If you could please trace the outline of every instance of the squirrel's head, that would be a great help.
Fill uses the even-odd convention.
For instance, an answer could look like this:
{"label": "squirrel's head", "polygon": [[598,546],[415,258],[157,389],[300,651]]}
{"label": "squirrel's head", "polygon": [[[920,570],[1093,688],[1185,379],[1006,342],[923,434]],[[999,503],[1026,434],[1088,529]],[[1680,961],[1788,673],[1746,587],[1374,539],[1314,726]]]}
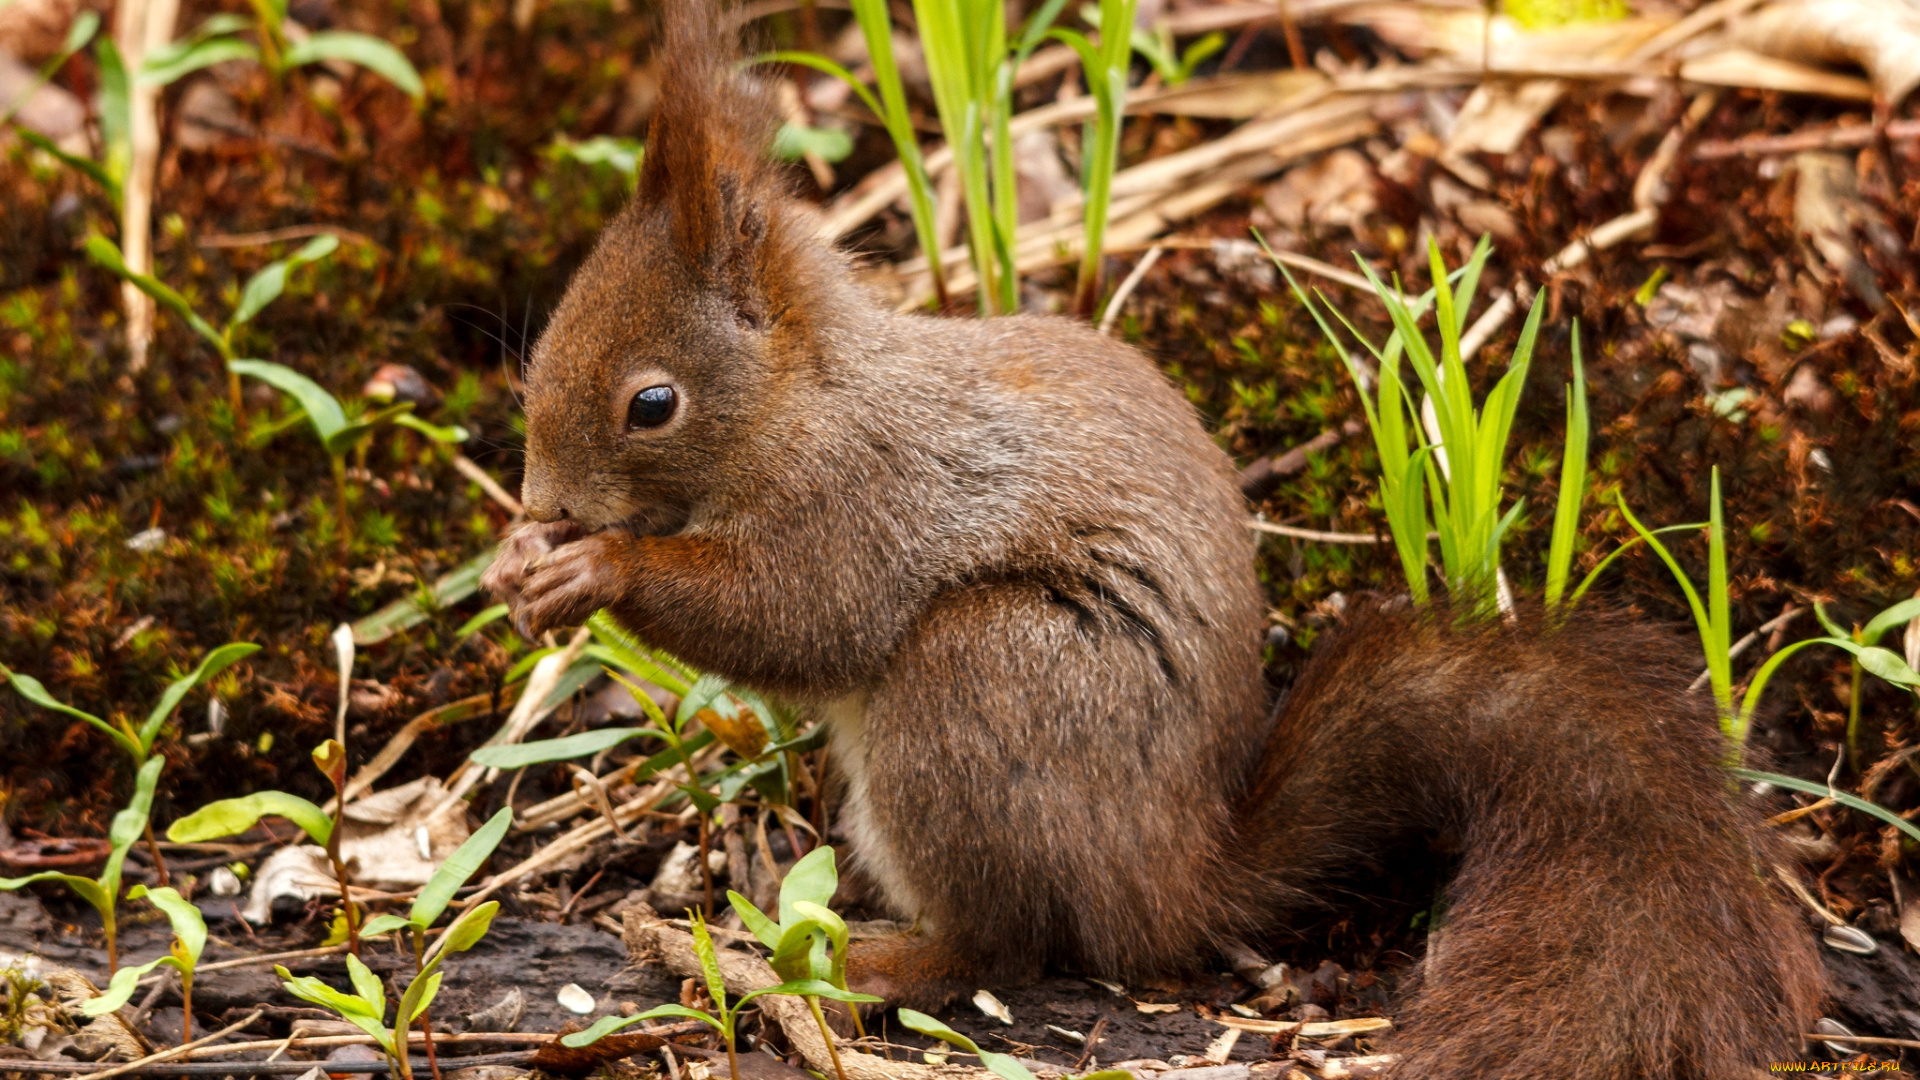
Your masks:
{"label": "squirrel's head", "polygon": [[662,91],[649,131],[635,202],[611,224],[580,270],[531,355],[526,384],[527,443],[523,501],[535,521],[571,519],[590,529],[618,524],[647,533],[673,532],[723,484],[752,472],[751,445],[763,443],[795,397],[793,378],[816,352],[818,311],[838,264],[785,191],[778,167],[767,159],[771,115],[737,73],[705,0],[669,4],[661,47]]}

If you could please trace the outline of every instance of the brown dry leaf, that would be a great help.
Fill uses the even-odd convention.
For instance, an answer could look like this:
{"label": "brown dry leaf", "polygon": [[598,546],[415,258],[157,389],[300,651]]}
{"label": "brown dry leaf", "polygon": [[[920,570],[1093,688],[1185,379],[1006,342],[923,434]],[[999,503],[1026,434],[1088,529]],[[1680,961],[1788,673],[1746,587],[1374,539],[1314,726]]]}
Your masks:
{"label": "brown dry leaf", "polygon": [[1374,171],[1371,162],[1362,154],[1350,148],[1340,148],[1315,161],[1292,169],[1266,188],[1262,196],[1263,204],[1278,223],[1294,229],[1304,228],[1308,223],[1325,227],[1350,228],[1377,207],[1372,186]]}
{"label": "brown dry leaf", "polygon": [[1706,85],[1773,90],[1788,93],[1798,93],[1849,100],[1871,100],[1874,89],[1865,80],[1766,55],[1744,48],[1726,48],[1682,62],[1680,73],[1682,80]]}
{"label": "brown dry leaf", "polygon": [[1851,157],[1829,152],[1802,152],[1795,157],[1796,182],[1794,202],[1794,230],[1807,237],[1818,252],[1860,298],[1876,311],[1884,310],[1890,302],[1877,284],[1873,269],[1864,258],[1854,240],[1854,225],[1870,225],[1878,213],[1860,197],[1856,170]]}
{"label": "brown dry leaf", "polygon": [[1324,74],[1312,69],[1286,69],[1278,71],[1228,75],[1193,80],[1180,87],[1151,96],[1150,100],[1130,102],[1129,112],[1136,111],[1214,119],[1247,119],[1269,114],[1286,107],[1307,95],[1323,90],[1330,82]]}
{"label": "brown dry leaf", "polygon": [[1522,140],[1562,97],[1567,85],[1563,80],[1532,79],[1516,82],[1488,82],[1476,87],[1462,106],[1451,130],[1447,134],[1446,153],[1456,155],[1477,152],[1511,154],[1517,150]]}
{"label": "brown dry leaf", "polygon": [[1854,64],[1867,71],[1876,90],[1895,106],[1920,83],[1920,5],[1907,0],[1793,0],[1771,5],[1734,24],[1730,31],[1733,42],[1768,56],[1811,63]]}

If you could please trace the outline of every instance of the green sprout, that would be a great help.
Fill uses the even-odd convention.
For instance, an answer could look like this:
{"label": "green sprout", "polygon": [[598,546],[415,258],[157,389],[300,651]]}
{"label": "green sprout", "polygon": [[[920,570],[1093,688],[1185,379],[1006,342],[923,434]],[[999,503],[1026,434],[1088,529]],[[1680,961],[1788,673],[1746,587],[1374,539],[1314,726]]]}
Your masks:
{"label": "green sprout", "polygon": [[881,1002],[879,997],[846,991],[824,980],[811,978],[784,981],[776,985],[748,992],[730,1003],[714,945],[705,920],[698,912],[688,911],[695,947],[709,995],[715,1007],[714,1013],[677,1004],[664,1004],[628,1017],[604,1016],[587,1029],[563,1036],[561,1044],[575,1048],[587,1046],[606,1036],[645,1020],[670,1016],[701,1021],[715,1028],[726,1042],[730,1076],[739,1077],[736,1045],[736,1027],[740,1013],[756,998],[771,995],[785,995],[809,998],[826,998],[851,1004]]}
{"label": "green sprout", "polygon": [[[782,981],[822,980],[844,991],[848,989],[846,978],[849,932],[845,922],[827,907],[839,885],[834,850],[823,844],[796,861],[781,883],[778,906],[779,922],[775,922],[739,893],[729,889],[728,900],[749,930],[773,952],[769,964]],[[804,997],[818,1025],[841,1080],[846,1080],[834,1040],[816,996]],[[865,1036],[857,1008],[852,1013],[861,1038]]]}
{"label": "green sprout", "polygon": [[[1091,139],[1083,141],[1081,180],[1084,196],[1084,243],[1076,293],[1076,309],[1084,318],[1096,317],[1104,234],[1110,209],[1112,177],[1117,168],[1120,133],[1124,116],[1128,75],[1134,39],[1136,0],[1100,0],[1098,26],[1103,28],[1097,48],[1082,34],[1060,28],[1049,35],[1068,44],[1078,55],[1096,106]],[[1007,179],[1011,184],[1011,163]]]}
{"label": "green sprout", "polygon": [[[193,33],[154,52],[141,67],[140,82],[164,86],[196,70],[233,60],[261,62],[278,81],[295,68],[330,61],[345,61],[369,69],[418,101],[424,97],[425,87],[417,70],[401,51],[384,40],[367,34],[339,31],[318,31],[292,42],[281,29],[287,21],[286,0],[252,0],[254,19],[230,12],[209,16]],[[258,45],[245,41],[240,35],[251,27]]]}
{"label": "green sprout", "polygon": [[311,752],[313,763],[328,778],[336,792],[334,817],[301,796],[275,790],[257,792],[246,796],[215,801],[174,822],[168,831],[169,840],[178,843],[200,842],[248,831],[263,816],[281,816],[294,823],[327,852],[342,897],[342,916],[351,953],[358,953],[360,932],[357,911],[351,899],[350,876],[340,850],[344,801],[341,797],[346,781],[346,753],[339,743],[329,738]]}
{"label": "green sprout", "polygon": [[1910,670],[1902,658],[1877,645],[1887,632],[1920,617],[1920,596],[1896,604],[1880,612],[1863,625],[1857,625],[1850,631],[1843,629],[1829,618],[1823,606],[1816,602],[1814,607],[1817,618],[1833,639],[1843,639],[1860,648],[1853,653],[1846,739],[1850,755],[1857,764],[1861,759],[1860,745],[1862,676],[1866,670],[1897,684],[1913,686],[1905,677]]}
{"label": "green sprout", "polygon": [[[115,724],[56,700],[36,678],[0,666],[0,675],[9,680],[17,692],[35,705],[80,719],[105,732],[128,756],[136,769],[143,769],[153,759],[152,748],[166,723],[190,691],[214,678],[238,661],[258,651],[260,646],[248,643],[230,643],[209,651],[193,671],[169,684],[144,721],[137,727],[125,716],[116,716]],[[167,882],[166,866],[148,823],[143,816],[141,825],[162,884]]]}
{"label": "green sprout", "polygon": [[[503,807],[444,861],[417,894],[407,917],[384,914],[370,920],[359,929],[361,937],[372,937],[399,930],[408,931],[416,966],[416,980],[429,970],[426,939],[428,929],[446,909],[458,889],[482,866],[505,835],[513,819],[512,807]],[[430,1015],[423,1004],[419,1013],[430,1065],[438,1076],[438,1065],[433,1042]]]}
{"label": "green sprout", "polygon": [[56,871],[46,871],[11,879],[0,879],[0,891],[12,891],[40,881],[58,881],[93,906],[102,920],[110,972],[118,973],[117,928],[116,910],[124,863],[129,849],[146,833],[156,784],[165,760],[157,756],[148,759],[137,772],[134,793],[129,805],[114,816],[108,829],[109,855],[100,876],[92,879]]}
{"label": "green sprout", "polygon": [[[1078,52],[1096,104],[1082,169],[1084,246],[1076,303],[1083,316],[1095,314],[1099,268],[1124,111],[1133,38],[1129,33],[1103,34],[1098,46],[1081,33],[1052,28],[1067,0],[1045,0],[1010,43],[1003,6],[993,0],[915,0],[914,9],[938,114],[967,209],[968,245],[978,284],[979,310],[983,316],[1018,311],[1017,238],[1017,192],[1011,130],[1014,78],[1020,66],[1048,36],[1064,42]],[[797,63],[845,80],[888,128],[907,177],[913,221],[929,265],[937,304],[948,301],[931,184],[919,149],[891,45],[892,23],[884,0],[852,0],[873,65],[878,96],[832,60],[814,54],[788,51],[766,54],[760,61]],[[1102,0],[1092,23],[1132,27],[1136,0]]]}
{"label": "green sprout", "polygon": [[[973,1040],[949,1027],[933,1017],[913,1009],[901,1008],[896,1012],[903,1025],[917,1032],[943,1041],[966,1053],[979,1057],[984,1068],[1005,1080],[1035,1080],[1030,1071],[1014,1056],[982,1050]],[[1124,1069],[1107,1069],[1084,1074],[1076,1080],[1128,1080],[1133,1075]]]}
{"label": "green sprout", "polygon": [[943,309],[948,303],[943,263],[940,254],[932,185],[926,170],[892,45],[892,25],[886,0],[850,0],[867,46],[878,96],[838,63],[818,54],[790,51],[777,52],[761,57],[760,61],[794,63],[824,72],[847,83],[882,122],[893,141],[908,183],[911,217],[923,251],[927,253],[936,302]]}
{"label": "green sprout", "polygon": [[1177,87],[1190,80],[1199,65],[1225,47],[1227,39],[1225,34],[1217,31],[1207,34],[1191,44],[1182,52],[1177,50],[1170,30],[1163,22],[1152,32],[1136,26],[1131,37],[1134,52],[1147,60],[1167,87]]}
{"label": "green sprout", "polygon": [[192,1041],[192,991],[195,968],[204,950],[208,935],[204,919],[197,907],[169,886],[152,889],[136,884],[127,894],[129,899],[147,898],[168,917],[175,936],[168,953],[141,965],[120,968],[113,973],[107,991],[85,1002],[80,1009],[84,1015],[97,1017],[116,1011],[128,1003],[139,981],[158,966],[174,968],[180,977],[183,1009],[182,1044]]}
{"label": "green sprout", "polygon": [[439,443],[462,444],[470,435],[461,425],[437,426],[412,415],[412,402],[401,402],[367,414],[350,415],[339,399],[308,377],[282,364],[238,357],[233,335],[284,292],[288,275],[297,268],[326,258],[338,248],[338,238],[329,232],[313,238],[288,257],[269,263],[248,280],[225,327],[218,329],[197,313],[184,296],[152,275],[131,271],[116,244],[97,233],[88,237],[85,247],[90,258],[151,296],[161,306],[174,313],[216,350],[227,369],[229,406],[237,422],[245,421],[240,389],[240,376],[255,377],[291,398],[301,409],[280,423],[255,434],[264,440],[304,415],[330,459],[336,500],[335,511],[344,543],[354,531],[347,503],[347,454],[353,450],[364,456],[366,439],[378,425],[389,423],[414,430]]}

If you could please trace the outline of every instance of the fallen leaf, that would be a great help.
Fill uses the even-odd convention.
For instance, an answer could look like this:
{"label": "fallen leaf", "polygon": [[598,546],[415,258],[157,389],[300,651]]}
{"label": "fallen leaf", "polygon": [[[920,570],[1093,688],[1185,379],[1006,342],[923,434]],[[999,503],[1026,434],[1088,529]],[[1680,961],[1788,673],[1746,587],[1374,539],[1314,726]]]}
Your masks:
{"label": "fallen leaf", "polygon": [[1772,4],[1735,23],[1730,29],[1731,40],[1764,55],[1812,63],[1851,63],[1867,71],[1876,90],[1895,106],[1920,83],[1920,7],[1906,0],[1793,0]]}

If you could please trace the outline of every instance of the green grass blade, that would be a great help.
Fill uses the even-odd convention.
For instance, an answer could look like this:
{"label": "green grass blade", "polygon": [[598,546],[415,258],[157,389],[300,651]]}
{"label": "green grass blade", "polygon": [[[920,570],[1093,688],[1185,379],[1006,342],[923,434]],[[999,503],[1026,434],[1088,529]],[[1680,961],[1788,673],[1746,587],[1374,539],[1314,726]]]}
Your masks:
{"label": "green grass blade", "polygon": [[1553,522],[1546,574],[1545,601],[1549,609],[1556,609],[1562,600],[1571,566],[1574,543],[1579,531],[1579,515],[1584,495],[1589,435],[1589,417],[1583,370],[1578,319],[1572,323],[1571,354],[1572,380],[1567,389],[1567,427],[1561,464],[1560,489]]}
{"label": "green grass blade", "polygon": [[1920,829],[1891,810],[1834,788],[1827,784],[1774,773],[1743,768],[1729,770],[1738,778],[1754,782],[1763,782],[1818,796],[1829,797],[1842,805],[1868,814],[1899,829],[1910,839],[1920,842]]}

